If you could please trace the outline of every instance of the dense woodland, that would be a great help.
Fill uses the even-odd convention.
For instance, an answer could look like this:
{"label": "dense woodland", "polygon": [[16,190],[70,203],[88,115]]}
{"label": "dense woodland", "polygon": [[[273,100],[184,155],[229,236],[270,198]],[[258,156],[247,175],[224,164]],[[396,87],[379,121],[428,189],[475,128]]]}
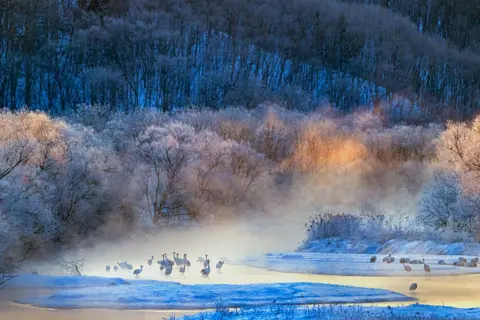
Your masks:
{"label": "dense woodland", "polygon": [[239,219],[252,222],[259,216],[281,220],[295,215],[305,220],[315,215],[308,227],[308,239],[333,236],[356,237],[372,236],[382,240],[401,237],[455,241],[480,239],[480,117],[476,116],[479,109],[480,55],[478,47],[478,6],[475,1],[455,3],[439,0],[380,1],[280,0],[135,0],[0,0],[0,143],[0,284],[14,274],[24,259],[83,244],[84,240],[122,237],[138,229],[159,232],[166,226],[217,223]]}
{"label": "dense woodland", "polygon": [[155,107],[167,112],[192,105],[217,109],[229,106],[246,106],[251,108],[266,100],[284,103],[290,108],[311,110],[326,102],[346,113],[363,105],[375,106],[380,100],[394,101],[386,111],[393,120],[418,121],[449,118],[464,119],[474,115],[479,106],[480,58],[477,50],[479,5],[474,1],[414,0],[405,1],[365,0],[336,1],[330,0],[246,0],[164,0],[36,0],[34,4],[29,0],[0,0],[0,105],[13,111],[26,106],[56,114],[66,114],[82,103],[107,105],[114,110],[133,110],[144,107]]}

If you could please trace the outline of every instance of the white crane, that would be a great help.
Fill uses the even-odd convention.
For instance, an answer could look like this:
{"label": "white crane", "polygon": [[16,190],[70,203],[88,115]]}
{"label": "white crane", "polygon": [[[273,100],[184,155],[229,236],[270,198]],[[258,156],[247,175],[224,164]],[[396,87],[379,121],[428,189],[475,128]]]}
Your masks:
{"label": "white crane", "polygon": [[183,259],[185,263],[186,266],[189,267],[191,266],[191,262],[187,259],[187,254],[184,254],[184,258]]}
{"label": "white crane", "polygon": [[414,291],[418,288],[418,287],[417,283],[412,283],[409,288],[409,290],[413,292]]}
{"label": "white crane", "polygon": [[180,264],[178,260],[178,254],[175,253],[177,252],[173,252],[173,257],[174,261],[177,266]]}
{"label": "white crane", "polygon": [[181,258],[179,257],[179,253],[176,253],[176,261],[177,265],[181,265],[185,264],[185,261]]}
{"label": "white crane", "polygon": [[167,264],[165,254],[162,254],[162,260],[157,261],[157,262],[160,266],[160,269],[162,272]]}
{"label": "white crane", "polygon": [[187,265],[183,264],[179,267],[179,271],[181,275],[182,273],[182,276],[185,272],[186,270],[186,266]]}
{"label": "white crane", "polygon": [[175,264],[175,262],[167,258],[167,254],[165,252],[165,259],[168,265],[169,264],[170,266],[174,266]]}
{"label": "white crane", "polygon": [[143,269],[143,264],[142,266],[141,264],[140,269],[133,270],[135,271],[133,273],[137,278],[138,276],[142,271]]}
{"label": "white crane", "polygon": [[431,269],[429,265],[425,263],[425,261],[426,260],[422,259],[424,267],[425,274],[426,273],[430,273],[431,271]]}
{"label": "white crane", "polygon": [[208,268],[206,267],[210,265],[209,264],[208,256],[206,253],[205,258],[205,259],[203,263],[204,268]]}
{"label": "white crane", "polygon": [[383,258],[382,262],[384,262],[389,263],[389,264],[394,262],[395,258],[390,255],[392,254],[387,255],[389,256]]}
{"label": "white crane", "polygon": [[165,276],[170,277],[173,270],[173,266],[169,264],[168,263],[165,267],[165,268],[164,272]]}
{"label": "white crane", "polygon": [[207,265],[204,269],[201,270],[201,275],[205,277],[208,277],[210,273],[210,263],[208,259],[205,261]]}

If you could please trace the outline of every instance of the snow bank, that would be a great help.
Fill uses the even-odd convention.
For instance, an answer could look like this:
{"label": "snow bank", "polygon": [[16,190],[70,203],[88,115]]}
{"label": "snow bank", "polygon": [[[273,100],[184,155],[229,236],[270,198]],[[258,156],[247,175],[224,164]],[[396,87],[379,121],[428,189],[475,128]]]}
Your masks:
{"label": "snow bank", "polygon": [[[371,255],[357,254],[321,253],[298,252],[291,253],[280,253],[276,254],[270,253],[263,256],[251,257],[246,258],[229,262],[231,264],[243,265],[252,267],[263,268],[274,271],[314,274],[342,275],[347,276],[420,276],[425,274],[422,264],[411,264],[412,272],[408,273],[404,271],[403,265],[398,262],[401,256],[395,256],[396,260],[393,264],[382,263],[382,259],[387,255],[377,255],[377,263],[370,263]],[[407,255],[411,259],[425,259],[425,262],[430,265],[431,271],[430,276],[442,276],[480,273],[480,267],[475,268],[457,267],[452,265],[454,261],[458,260],[458,256],[441,256]],[[448,265],[438,265],[438,260],[444,260]],[[470,259],[474,256],[465,256],[466,258]]]}
{"label": "snow bank", "polygon": [[60,288],[80,288],[95,287],[110,286],[127,284],[129,283],[120,278],[111,278],[84,276],[79,276],[59,277],[40,275],[34,275],[22,274],[6,283],[6,288],[26,288],[24,289],[33,288],[51,289]]}
{"label": "snow bank", "polygon": [[218,320],[222,319],[239,320],[248,320],[253,319],[260,320],[264,319],[289,320],[303,320],[318,319],[339,320],[354,319],[359,320],[376,318],[383,319],[454,319],[458,320],[463,319],[480,319],[480,309],[463,309],[448,307],[442,307],[414,304],[409,306],[399,307],[374,307],[352,306],[324,306],[304,307],[290,306],[292,307],[278,306],[274,306],[244,309],[237,311],[230,311],[225,310],[214,312],[206,312],[190,316],[183,317],[182,320]]}
{"label": "snow bank", "polygon": [[[44,296],[21,299],[19,303],[51,308],[99,308],[122,309],[175,309],[184,310],[205,309],[218,307],[219,303],[222,307],[247,307],[273,304],[314,304],[337,303],[380,302],[393,301],[416,301],[413,298],[387,290],[363,288],[323,284],[303,283],[258,284],[238,285],[186,285],[174,282],[148,281],[134,281],[111,286],[105,286],[111,279],[96,284],[92,277],[85,277],[85,284],[81,288],[65,290]],[[53,277],[50,281],[45,280],[45,284],[70,283],[69,278],[63,279]]]}
{"label": "snow bank", "polygon": [[384,243],[379,243],[363,240],[347,240],[339,238],[329,238],[308,242],[300,246],[298,250],[300,252],[331,253],[345,253],[368,254],[417,254],[440,255],[470,255],[474,256],[480,254],[480,243],[466,243],[462,242],[454,243],[443,243],[432,241],[423,241],[391,240]]}

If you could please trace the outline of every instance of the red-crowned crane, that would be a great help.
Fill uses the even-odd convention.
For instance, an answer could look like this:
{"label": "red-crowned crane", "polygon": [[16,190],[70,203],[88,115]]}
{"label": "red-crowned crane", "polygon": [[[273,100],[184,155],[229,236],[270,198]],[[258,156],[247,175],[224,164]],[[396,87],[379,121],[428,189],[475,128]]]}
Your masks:
{"label": "red-crowned crane", "polygon": [[209,260],[206,260],[206,262],[207,266],[203,269],[201,271],[201,275],[205,277],[208,277],[210,273],[210,264]]}
{"label": "red-crowned crane", "polygon": [[143,264],[142,266],[141,264],[140,269],[133,270],[135,271],[133,273],[137,278],[138,276],[142,271],[143,269]]}

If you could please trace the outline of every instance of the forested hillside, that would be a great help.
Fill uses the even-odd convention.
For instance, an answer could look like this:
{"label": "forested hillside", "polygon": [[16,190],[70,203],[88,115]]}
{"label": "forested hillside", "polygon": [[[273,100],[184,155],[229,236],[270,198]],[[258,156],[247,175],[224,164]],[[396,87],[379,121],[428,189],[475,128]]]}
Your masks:
{"label": "forested hillside", "polygon": [[447,41],[461,50],[468,49],[478,53],[480,49],[479,45],[480,37],[480,3],[476,1],[472,1],[464,0],[460,1],[436,0],[348,0],[353,3],[381,5],[398,13],[408,16],[415,24],[419,31],[440,36]]}
{"label": "forested hillside", "polygon": [[447,118],[463,119],[473,115],[479,107],[480,57],[475,51],[478,32],[477,6],[474,1],[452,5],[444,1],[369,1],[297,0],[293,1],[275,0],[165,0],[37,0],[33,6],[31,0],[0,0],[0,105],[13,111],[25,106],[63,115],[83,103],[107,105],[116,110],[132,110],[143,107],[154,107],[165,111],[193,105],[221,108],[231,105],[253,107],[266,100],[284,103],[290,108],[311,110],[327,102],[346,113],[363,105],[373,106],[382,99],[391,102],[382,111],[393,120],[435,120]]}

